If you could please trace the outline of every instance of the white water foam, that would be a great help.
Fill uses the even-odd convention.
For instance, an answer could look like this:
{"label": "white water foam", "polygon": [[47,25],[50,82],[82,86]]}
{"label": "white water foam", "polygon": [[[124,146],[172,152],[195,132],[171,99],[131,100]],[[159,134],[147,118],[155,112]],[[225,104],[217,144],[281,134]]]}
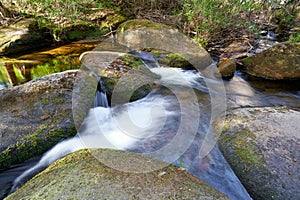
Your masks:
{"label": "white water foam", "polygon": [[[83,123],[83,129],[73,138],[60,142],[46,153],[37,164],[23,173],[17,178],[15,180],[11,192],[15,191],[27,179],[25,178],[40,171],[62,157],[77,150],[84,148],[108,148],[124,150],[132,148],[137,141],[150,137],[158,133],[163,127],[167,118],[180,113],[180,111],[177,112],[171,111],[173,101],[171,97],[164,97],[153,93],[140,100],[111,108],[97,107],[90,110]],[[154,67],[153,71],[162,77],[160,81],[170,84],[192,84],[192,82],[200,76],[193,74],[190,78],[179,81],[181,79],[175,76],[184,77],[190,75],[190,72],[171,68],[165,69],[161,68],[157,71]]]}
{"label": "white water foam", "polygon": [[120,149],[125,150],[132,147],[137,141],[154,135],[160,131],[165,123],[166,118],[170,117],[176,113],[167,110],[168,107],[172,105],[170,99],[166,97],[148,95],[148,96],[140,100],[111,108],[98,107],[91,109],[83,124],[84,129],[79,132],[79,135],[86,147],[91,148],[91,147]]}
{"label": "white water foam", "polygon": [[[39,162],[33,167],[25,172],[15,180],[11,192],[15,190],[25,181],[31,176],[37,173],[58,159],[70,153],[83,148],[108,148],[124,150],[139,148],[142,140],[142,147],[146,149],[147,138],[157,137],[159,141],[164,135],[158,135],[166,124],[170,126],[177,126],[173,123],[168,124],[168,119],[174,117],[191,116],[190,110],[180,107],[180,111],[173,108],[177,105],[175,96],[162,96],[155,91],[144,98],[137,101],[116,106],[111,108],[97,107],[90,110],[83,123],[82,127],[77,136],[59,143],[45,154]],[[209,155],[204,158],[199,157],[199,148],[202,139],[199,132],[192,145],[187,152],[182,155],[182,159],[186,165],[188,170],[230,197],[232,199],[251,199],[247,192],[226,162],[219,150],[215,147]],[[206,88],[205,85],[199,84],[199,79],[202,78],[200,74],[190,71],[172,68],[154,68],[150,70],[158,75],[162,78],[157,82],[165,86],[169,86],[173,89],[178,85],[186,87],[201,88]],[[190,138],[184,137],[179,140],[182,143]],[[183,128],[184,132],[190,132],[189,127]],[[179,160],[174,163],[178,164]],[[204,124],[200,126],[206,127]],[[167,151],[172,154],[174,152]],[[160,154],[156,157],[160,158]],[[162,161],[165,158],[161,157]],[[184,105],[188,107],[191,105]],[[215,161],[221,161],[216,163]]]}

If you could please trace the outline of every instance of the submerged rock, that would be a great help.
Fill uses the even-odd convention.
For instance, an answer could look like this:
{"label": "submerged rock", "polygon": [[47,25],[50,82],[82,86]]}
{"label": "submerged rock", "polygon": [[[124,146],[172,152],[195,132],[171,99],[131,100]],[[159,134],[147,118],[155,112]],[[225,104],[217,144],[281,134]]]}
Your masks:
{"label": "submerged rock", "polygon": [[6,168],[13,164],[21,162],[46,151],[62,139],[75,135],[76,131],[72,117],[72,102],[71,104],[73,84],[77,71],[68,71],[39,78],[19,86],[6,89],[0,91],[0,122],[0,169]]}
{"label": "submerged rock", "polygon": [[241,68],[242,70],[251,75],[268,79],[275,80],[281,80],[300,79],[300,43],[283,43],[274,46],[262,52],[250,57],[241,60],[242,65]]}
{"label": "submerged rock", "polygon": [[219,144],[221,150],[229,163],[251,196],[255,199],[300,199],[300,194],[299,190],[300,186],[299,178],[300,178],[299,170],[300,171],[299,163],[300,157],[299,149],[300,141],[300,128],[299,124],[300,118],[300,112],[295,110],[289,109],[285,107],[278,107],[274,108],[267,107],[263,108],[242,108],[230,111],[226,118]]}
{"label": "submerged rock", "polygon": [[[183,170],[171,165],[158,170],[145,173],[133,173],[118,171],[106,166],[97,160],[93,155],[97,154],[108,159],[113,158],[112,162],[121,163],[125,166],[130,166],[136,164],[135,167],[139,167],[139,163],[128,162],[133,159],[138,160],[146,156],[127,152],[104,149],[86,149],[78,151],[63,158],[54,163],[44,171],[36,176],[15,192],[6,198],[7,200],[14,199],[111,199],[204,199],[229,199],[226,196],[196,177]],[[165,164],[163,162],[149,158],[146,158],[149,160],[148,164],[153,166]]]}
{"label": "submerged rock", "polygon": [[99,42],[94,40],[86,40],[53,48],[23,55],[15,58],[8,58],[4,57],[0,58],[0,89],[7,87],[18,85],[39,77],[68,70],[72,69],[76,69],[80,68],[80,62],[78,58],[82,52],[88,51],[94,48]]}

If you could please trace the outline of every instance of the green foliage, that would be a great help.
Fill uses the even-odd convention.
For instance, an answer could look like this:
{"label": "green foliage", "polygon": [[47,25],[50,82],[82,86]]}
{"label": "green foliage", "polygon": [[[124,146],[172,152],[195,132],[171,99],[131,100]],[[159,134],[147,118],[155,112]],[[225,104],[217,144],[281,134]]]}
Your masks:
{"label": "green foliage", "polygon": [[299,8],[300,2],[300,0],[287,1],[277,0],[274,0],[270,1],[265,1],[262,3],[261,4],[262,9],[265,11],[266,17],[267,17],[269,21],[278,21],[278,19],[280,23],[286,23],[286,25],[291,24],[293,24],[297,14],[299,11],[298,6]]}
{"label": "green foliage", "polygon": [[[194,39],[200,43],[204,46],[209,42],[210,37],[212,33],[218,32],[228,26],[239,26],[246,23],[251,12],[257,8],[255,4],[251,1],[237,0],[230,0],[226,1],[220,0],[204,0],[200,1],[196,0],[181,0],[183,7],[182,13],[187,19],[189,25],[187,28],[189,29],[188,32],[194,35]],[[248,16],[242,14],[247,12]]]}
{"label": "green foliage", "polygon": [[70,22],[75,23],[79,23],[83,21],[88,21],[87,16],[90,14],[103,8],[112,7],[111,1],[77,0],[20,0],[16,2],[16,6],[22,10],[20,11],[24,11],[28,14],[35,16],[40,17],[40,23],[44,24],[48,24],[49,21],[59,26],[62,26]]}
{"label": "green foliage", "polygon": [[290,36],[289,41],[292,42],[296,42],[294,43],[300,42],[300,33],[296,33],[296,34]]}
{"label": "green foliage", "polygon": [[13,70],[19,83],[24,83],[26,80],[24,76],[23,76],[21,71],[20,70],[17,66],[13,65]]}
{"label": "green foliage", "polygon": [[5,68],[1,63],[0,66],[0,83],[7,84],[9,83],[9,78],[7,74],[7,72]]}

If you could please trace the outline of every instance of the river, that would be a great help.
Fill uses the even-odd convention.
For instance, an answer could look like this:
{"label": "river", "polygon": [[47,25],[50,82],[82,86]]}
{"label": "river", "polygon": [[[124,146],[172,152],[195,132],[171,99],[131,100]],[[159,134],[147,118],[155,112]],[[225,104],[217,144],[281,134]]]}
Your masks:
{"label": "river", "polygon": [[[293,81],[269,81],[251,77],[239,71],[237,71],[231,80],[224,80],[224,84],[227,98],[227,106],[230,108],[241,107],[264,106],[285,106],[297,109],[300,109],[300,85]],[[174,100],[174,96],[166,96],[162,97],[157,93],[162,91],[155,91],[143,99],[126,105],[126,107],[131,109],[134,117],[143,109],[143,113],[151,113],[145,108],[153,106],[153,102],[161,102],[154,106],[159,108],[166,107],[167,118],[162,118],[162,114],[166,113],[155,112],[154,121],[155,126],[159,125],[160,121],[174,124],[178,119],[178,113],[174,112],[179,105],[178,101]],[[201,159],[196,162],[190,160],[192,155],[190,154],[182,158],[189,164],[188,170],[202,178],[223,192],[229,195],[233,199],[238,199],[245,196],[242,186],[240,190],[236,185],[232,188],[226,188],[221,186],[225,181],[215,184],[217,178],[208,177],[203,171],[196,170],[195,165],[204,164]],[[32,159],[21,164],[13,166],[5,171],[0,172],[1,195],[3,198],[11,186],[13,180],[23,172],[37,163],[38,159]],[[152,72],[164,77],[166,82],[170,81],[170,70],[186,78],[185,81],[192,85],[196,79],[197,84],[201,84],[201,75],[194,72],[170,68],[167,70],[161,68],[159,69],[153,69]],[[115,136],[116,131],[112,131],[110,138],[114,145],[121,149],[136,151],[143,151],[138,147],[146,145],[144,143],[121,136],[122,140],[120,144],[115,138],[120,138],[120,135]],[[119,113],[117,118],[121,119],[124,108],[117,107],[112,109],[99,107],[93,111],[102,113],[101,116],[107,119],[114,110]],[[213,149],[211,155],[214,159],[219,161],[226,166],[226,162],[217,149]],[[149,124],[149,119],[145,121],[140,121],[140,117],[136,117],[134,121],[142,127],[147,127],[146,124]],[[0,78],[0,90],[10,86],[5,80]],[[197,96],[201,96],[201,99],[205,99],[200,88],[205,88],[206,86],[200,87],[199,85],[195,86],[189,85],[198,89]],[[111,127],[111,123],[106,121],[105,132],[116,129],[116,127]],[[164,132],[173,132],[174,127],[170,129],[171,125],[163,128]],[[155,127],[151,126],[150,129],[145,129],[144,132],[148,132],[151,135]],[[232,194],[234,187],[241,192],[236,196]],[[204,103],[200,107],[204,112],[208,104]],[[177,159],[171,161],[177,165],[181,165]],[[85,140],[85,145],[94,140],[89,139]],[[99,146],[99,144],[88,144],[89,147]],[[131,134],[135,134],[130,125]],[[203,128],[207,130],[206,126],[199,126]],[[183,83],[175,83],[180,86]],[[100,147],[106,147],[102,143]],[[77,150],[73,148],[70,152]],[[235,179],[234,174],[230,175]],[[83,148],[79,145],[78,149]],[[231,171],[230,166],[227,170]],[[173,82],[178,80],[172,79]],[[184,93],[182,90],[178,92]],[[66,70],[62,68],[61,71]],[[170,160],[165,160],[169,162]],[[206,160],[205,162],[210,162]]]}

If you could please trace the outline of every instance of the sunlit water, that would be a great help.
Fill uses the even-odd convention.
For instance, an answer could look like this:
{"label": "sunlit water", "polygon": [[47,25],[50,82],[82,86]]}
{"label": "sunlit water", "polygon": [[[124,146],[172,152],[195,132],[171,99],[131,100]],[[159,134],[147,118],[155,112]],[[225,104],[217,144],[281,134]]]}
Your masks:
{"label": "sunlit water", "polygon": [[300,81],[276,81],[266,80],[249,76],[240,72],[236,72],[235,76],[229,81],[224,81],[228,103],[228,107],[267,106],[285,106],[290,107],[296,109],[300,109]]}

